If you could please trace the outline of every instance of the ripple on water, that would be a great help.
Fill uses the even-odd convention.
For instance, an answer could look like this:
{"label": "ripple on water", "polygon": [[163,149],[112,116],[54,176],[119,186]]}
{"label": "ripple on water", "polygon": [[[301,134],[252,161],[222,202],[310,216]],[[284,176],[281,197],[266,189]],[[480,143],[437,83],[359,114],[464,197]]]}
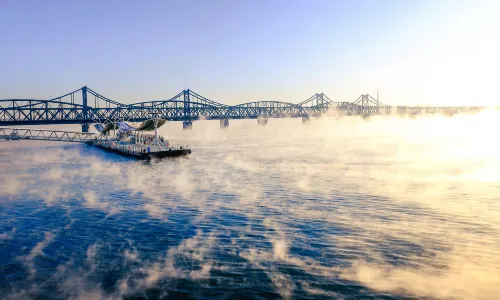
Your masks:
{"label": "ripple on water", "polygon": [[[221,298],[392,299],[399,298],[490,299],[499,294],[500,260],[496,255],[500,249],[500,204],[497,196],[500,189],[499,158],[500,143],[475,137],[485,123],[493,122],[497,115],[480,114],[452,118],[428,117],[410,121],[391,117],[373,118],[368,122],[350,118],[316,120],[307,126],[294,119],[273,120],[264,129],[244,120],[227,130],[219,130],[217,122],[201,121],[190,131],[182,131],[172,123],[161,129],[172,139],[189,143],[194,151],[188,158],[144,163],[110,154],[88,146],[16,141],[0,142],[0,298],[153,298],[164,297]],[[470,129],[458,135],[440,129],[464,124]]]}

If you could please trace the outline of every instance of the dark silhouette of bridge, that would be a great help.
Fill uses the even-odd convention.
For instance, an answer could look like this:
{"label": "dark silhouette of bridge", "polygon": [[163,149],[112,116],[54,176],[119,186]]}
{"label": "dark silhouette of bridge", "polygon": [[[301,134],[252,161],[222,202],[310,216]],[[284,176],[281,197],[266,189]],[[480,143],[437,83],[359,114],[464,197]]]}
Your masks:
{"label": "dark silhouette of bridge", "polygon": [[478,106],[470,107],[458,106],[454,107],[394,106],[385,105],[367,94],[361,96],[353,102],[335,102],[322,93],[318,93],[298,104],[276,101],[258,101],[229,106],[209,99],[189,90],[184,90],[168,100],[149,101],[130,104],[123,104],[112,100],[99,94],[85,86],[77,90],[51,100],[19,99],[10,99],[0,100],[0,126],[19,125],[68,124],[82,124],[82,131],[88,132],[89,124],[94,123],[104,123],[120,121],[139,122],[150,119],[152,114],[156,113],[162,118],[172,121],[183,121],[183,128],[190,128],[193,121],[201,119],[219,119],[222,127],[228,126],[230,119],[257,119],[260,124],[266,124],[268,118],[301,118],[305,123],[311,117],[317,117],[329,112],[351,116],[366,116],[386,114],[401,114],[412,115],[440,113],[450,115],[465,112],[476,112],[485,108]]}

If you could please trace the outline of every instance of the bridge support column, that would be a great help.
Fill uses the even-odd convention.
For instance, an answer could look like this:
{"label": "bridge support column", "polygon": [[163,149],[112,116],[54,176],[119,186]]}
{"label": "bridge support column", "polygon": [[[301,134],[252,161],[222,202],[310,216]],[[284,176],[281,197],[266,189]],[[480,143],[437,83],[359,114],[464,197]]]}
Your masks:
{"label": "bridge support column", "polygon": [[268,121],[269,120],[265,117],[260,116],[260,117],[257,118],[258,124],[262,126],[263,126],[267,125]]}
{"label": "bridge support column", "polygon": [[82,124],[82,132],[84,133],[88,133],[89,131],[89,129],[90,125],[88,124]]}
{"label": "bridge support column", "polygon": [[225,128],[229,127],[229,119],[220,119],[220,128]]}
{"label": "bridge support column", "polygon": [[302,119],[302,123],[304,124],[308,124],[310,122],[310,118],[307,114],[306,116],[303,116]]}
{"label": "bridge support column", "polygon": [[184,130],[188,129],[192,129],[192,121],[190,120],[185,120],[187,121],[183,121],[183,128]]}

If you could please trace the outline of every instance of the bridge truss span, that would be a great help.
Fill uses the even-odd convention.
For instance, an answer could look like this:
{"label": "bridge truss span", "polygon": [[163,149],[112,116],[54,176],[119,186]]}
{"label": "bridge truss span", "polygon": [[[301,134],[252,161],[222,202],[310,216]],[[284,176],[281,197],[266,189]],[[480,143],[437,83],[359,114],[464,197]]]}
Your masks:
{"label": "bridge truss span", "polygon": [[226,117],[234,119],[253,119],[261,117],[268,118],[300,117],[303,116],[302,108],[300,105],[291,103],[275,101],[259,101],[253,102],[245,103],[229,107],[227,109]]}
{"label": "bridge truss span", "polygon": [[0,127],[0,139],[9,140],[39,140],[52,141],[75,142],[86,142],[95,138],[95,134],[93,133],[74,132],[44,129],[16,128]]}
{"label": "bridge truss span", "polygon": [[409,115],[439,113],[446,114],[454,114],[464,112],[477,112],[485,107],[430,107],[388,106],[375,99],[368,94],[362,95],[353,102],[335,102],[322,93],[317,93],[305,100],[297,104],[277,101],[261,101],[251,102],[230,106],[207,98],[187,89],[166,100],[147,101],[125,104],[110,99],[85,86],[77,90],[49,100],[23,99],[12,99],[0,100],[0,126],[17,125],[68,124],[81,124],[88,129],[88,123],[107,123],[120,121],[141,122],[151,118],[153,112],[168,120],[190,122],[200,119],[218,119],[222,120],[237,119],[300,117],[307,119],[311,116],[320,116],[330,111],[345,115],[357,115],[361,116],[391,114],[404,114]]}

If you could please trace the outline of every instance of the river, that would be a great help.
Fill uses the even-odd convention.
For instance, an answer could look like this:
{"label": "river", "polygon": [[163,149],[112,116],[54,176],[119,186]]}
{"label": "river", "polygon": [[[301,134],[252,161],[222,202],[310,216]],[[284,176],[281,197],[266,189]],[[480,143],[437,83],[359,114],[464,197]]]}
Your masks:
{"label": "river", "polygon": [[[30,141],[0,141],[0,299],[153,299],[157,298],[236,299],[492,299],[500,295],[500,146],[498,134],[500,112],[487,111],[473,115],[420,117],[415,119],[394,117],[324,117],[303,125],[300,119],[270,119],[267,126],[258,126],[256,120],[230,120],[229,128],[221,130],[217,121],[195,121],[192,130],[182,130],[182,123],[170,122],[160,129],[160,133],[174,143],[188,143],[193,151],[188,157],[147,162],[126,158],[83,144]],[[78,126],[66,126],[67,130],[79,130]]]}

